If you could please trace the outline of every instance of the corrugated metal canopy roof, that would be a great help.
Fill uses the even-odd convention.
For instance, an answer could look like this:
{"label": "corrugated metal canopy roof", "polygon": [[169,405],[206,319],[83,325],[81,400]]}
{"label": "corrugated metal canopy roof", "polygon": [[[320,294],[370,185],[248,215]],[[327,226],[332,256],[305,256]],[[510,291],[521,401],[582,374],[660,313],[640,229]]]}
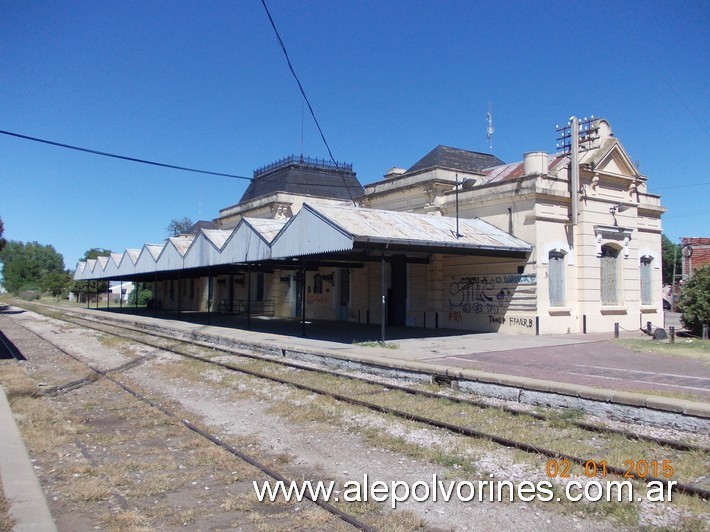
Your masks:
{"label": "corrugated metal canopy roof", "polygon": [[[454,218],[352,207],[312,205],[306,203],[296,216],[287,221],[270,219],[244,218],[233,231],[201,230],[196,237],[191,235],[168,238],[163,245],[145,244],[142,251],[127,249],[123,257],[130,257],[130,261],[122,260],[119,268],[108,268],[110,258],[106,257],[78,264],[74,279],[121,278],[150,275],[161,272],[165,275],[177,269],[207,270],[240,263],[261,262],[306,256],[318,256],[324,258],[354,251],[367,254],[372,250],[386,250],[399,253],[427,254],[438,253],[465,253],[495,256],[522,256],[533,250],[531,245],[479,219],[459,219],[458,228]],[[214,246],[204,247],[205,242],[211,242]],[[260,238],[249,238],[256,233]]]}
{"label": "corrugated metal canopy roof", "polygon": [[227,240],[232,233],[232,230],[206,229],[201,229],[201,233],[205,236],[205,238],[213,244],[217,249],[221,249],[224,245]]}
{"label": "corrugated metal canopy roof", "polygon": [[287,222],[284,220],[258,218],[247,217],[243,219],[256,231],[263,237],[266,242],[270,243]]}
{"label": "corrugated metal canopy roof", "polygon": [[434,244],[441,247],[484,248],[503,248],[522,251],[531,250],[531,245],[515,237],[480,219],[459,219],[459,238],[456,234],[456,218],[352,207],[311,206],[306,204],[311,209],[323,215],[352,236],[355,242],[382,242],[419,244],[426,245]]}
{"label": "corrugated metal canopy roof", "polygon": [[523,255],[533,250],[531,245],[479,219],[459,219],[457,236],[456,218],[354,207],[313,205],[306,203],[296,216],[292,218],[272,242],[272,258],[284,258],[344,252],[356,249],[375,249],[405,252],[490,254],[494,256],[511,255]]}

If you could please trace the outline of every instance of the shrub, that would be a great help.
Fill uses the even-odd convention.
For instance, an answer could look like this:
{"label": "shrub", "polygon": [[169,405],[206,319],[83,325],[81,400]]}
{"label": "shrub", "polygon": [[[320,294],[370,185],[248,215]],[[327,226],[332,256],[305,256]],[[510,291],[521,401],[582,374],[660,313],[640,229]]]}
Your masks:
{"label": "shrub", "polygon": [[29,301],[39,300],[41,296],[41,292],[38,290],[27,290],[23,291],[18,294],[20,298],[24,300]]}
{"label": "shrub", "polygon": [[681,318],[685,327],[692,331],[692,333],[698,336],[702,334],[702,328],[703,324],[710,324],[710,265],[706,265],[694,271],[691,277],[684,285],[681,292],[679,304],[679,309],[682,314]]}
{"label": "shrub", "polygon": [[138,305],[143,306],[147,305],[147,303],[152,297],[152,291],[148,289],[142,288],[144,289],[136,290],[134,289],[129,296],[128,305],[136,305],[136,294],[138,298]]}

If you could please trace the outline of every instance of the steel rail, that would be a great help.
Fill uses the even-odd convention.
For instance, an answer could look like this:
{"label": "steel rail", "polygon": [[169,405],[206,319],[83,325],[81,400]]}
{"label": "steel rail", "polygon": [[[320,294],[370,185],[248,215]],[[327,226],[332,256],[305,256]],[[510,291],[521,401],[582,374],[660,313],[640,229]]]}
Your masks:
{"label": "steel rail", "polygon": [[[527,412],[502,405],[492,405],[482,401],[446,395],[383,382],[368,378],[310,366],[266,356],[259,355],[238,350],[220,347],[204,342],[170,336],[156,332],[142,330],[133,327],[73,316],[83,322],[89,321],[109,327],[131,331],[140,334],[207,348],[227,354],[279,365],[283,366],[366,383],[381,386],[408,394],[430,398],[446,400],[453,402],[482,408],[499,410],[516,416],[525,415],[541,421],[555,421],[551,416],[534,412]],[[602,434],[613,434],[631,439],[655,444],[679,451],[689,451],[710,452],[710,448],[700,445],[639,434],[620,429],[596,425],[588,422],[572,420],[568,420],[564,422],[587,431]],[[151,347],[165,349],[164,347],[131,337],[105,331],[99,327],[93,327],[85,324],[66,320],[72,323],[141,343]]]}
{"label": "steel rail", "polygon": [[[179,420],[182,425],[211,442],[221,447],[230,453],[251,465],[267,475],[287,485],[293,481],[282,475],[214,435],[172,412],[160,404],[123,383],[110,374],[117,369],[103,370],[90,364],[69,352],[49,339],[21,324],[17,324],[30,332],[59,351],[90,369],[98,375],[107,379],[138,399],[156,409],[168,417]],[[369,532],[375,532],[373,528],[322,499],[313,496],[304,490],[304,496],[315,504],[357,529]],[[187,355],[176,351],[166,350],[183,356]]]}
{"label": "steel rail", "polygon": [[12,341],[0,330],[0,343],[4,349],[6,351],[17,361],[22,361],[26,360],[26,359]]}
{"label": "steel rail", "polygon": [[[485,440],[503,446],[546,457],[567,460],[583,467],[589,464],[593,463],[598,470],[606,469],[606,471],[624,478],[632,478],[645,482],[664,482],[668,480],[650,475],[642,476],[620,467],[602,463],[598,461],[567,454],[470,428],[432,419],[412,413],[403,411],[320,389],[315,387],[253,370],[179,351],[171,348],[159,346],[154,344],[133,338],[127,338],[119,334],[103,330],[102,332],[131,340],[146,345],[192,359],[262,379],[293,387],[305,391],[328,397],[338,401],[362,407],[374,411],[446,430],[453,433]],[[710,491],[688,484],[677,482],[674,486],[675,491],[684,494],[699,497],[706,500],[710,500]],[[194,344],[194,342],[176,340],[181,343]],[[384,383],[376,383],[380,386],[389,387]],[[123,328],[112,324],[108,327]],[[44,340],[50,343],[52,342],[38,335]],[[268,362],[272,360],[262,359]]]}

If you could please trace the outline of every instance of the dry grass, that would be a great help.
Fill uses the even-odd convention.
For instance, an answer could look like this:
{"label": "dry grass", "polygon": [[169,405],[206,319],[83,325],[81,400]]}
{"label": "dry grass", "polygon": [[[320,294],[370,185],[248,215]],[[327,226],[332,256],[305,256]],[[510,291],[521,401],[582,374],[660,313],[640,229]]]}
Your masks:
{"label": "dry grass", "polygon": [[193,509],[181,509],[171,512],[169,520],[170,524],[178,526],[186,527],[191,524],[197,519],[198,513]]}
{"label": "dry grass", "polygon": [[230,495],[224,498],[221,503],[221,507],[228,512],[246,512],[253,511],[258,504],[255,498],[246,493],[240,493],[235,495]]}
{"label": "dry grass", "polygon": [[[381,401],[383,405],[490,432],[589,458],[604,459],[619,466],[627,459],[671,459],[680,481],[693,480],[706,474],[710,458],[705,454],[676,453],[625,439],[593,435],[572,426],[567,421],[579,415],[575,412],[558,416],[549,422],[536,421],[526,416],[513,417],[493,409],[481,409],[446,401],[417,398],[393,392],[382,393],[383,386],[369,385],[287,368],[272,368],[261,362],[247,362],[240,365],[269,373],[285,375],[300,382],[369,400]],[[229,386],[232,394],[270,401],[270,412],[303,427],[343,427],[363,435],[372,445],[443,466],[441,474],[454,477],[480,475],[474,466],[477,458],[497,447],[491,443],[456,436],[436,437],[426,444],[412,440],[402,434],[423,430],[420,425],[377,414],[283,386],[266,384],[260,380],[219,371],[199,361],[182,361],[166,358],[159,371],[177,380]],[[260,505],[247,493],[231,496],[218,495],[216,502],[227,512],[247,513],[239,521],[261,530],[277,530],[285,523],[311,529],[331,528],[328,515],[304,505],[297,509],[282,503]],[[177,487],[167,472],[178,466],[174,462],[162,462],[162,470],[154,470],[145,463],[135,464],[140,476],[127,469],[105,472],[115,486],[131,481],[134,496],[172,491]],[[197,446],[186,437],[181,444],[181,452],[194,448],[189,460],[182,459],[179,463],[187,468],[186,477],[199,465],[215,464],[215,469],[224,471],[229,484],[252,477],[254,472],[244,474],[236,459],[221,449]],[[636,527],[639,523],[639,509],[637,504],[595,504],[548,504],[567,514],[574,513],[596,518],[612,517],[622,526]],[[398,512],[382,515],[379,505],[358,505],[352,503],[342,509],[366,517],[378,528],[395,531],[418,530],[426,524],[412,514]],[[172,422],[166,422],[155,410],[152,415],[138,406],[141,427],[161,436],[183,429]],[[532,473],[544,471],[544,459],[524,453],[513,452],[516,461]],[[684,520],[684,526],[691,529],[700,522],[704,508],[681,502],[693,513]],[[33,391],[31,383],[22,383],[20,378],[17,400],[31,399]],[[124,512],[125,524],[121,529],[138,530],[147,525],[139,521],[131,522],[129,512]],[[188,508],[172,522],[175,527],[196,518]],[[382,425],[353,420],[354,415],[381,419]],[[286,465],[291,457],[270,457]],[[179,403],[167,405],[170,410],[181,412]],[[142,450],[144,459],[153,452]],[[395,424],[402,429],[390,431]],[[124,445],[123,435],[116,435]],[[143,515],[152,513],[147,507]]]}
{"label": "dry grass", "polygon": [[10,501],[6,498],[1,479],[0,481],[0,530],[7,531],[12,530],[15,524],[15,521],[10,514]]}
{"label": "dry grass", "polygon": [[674,345],[667,341],[657,341],[649,338],[635,339],[618,339],[614,341],[621,346],[636,352],[649,353],[654,353],[663,355],[706,360],[710,360],[710,341],[705,341],[701,339],[681,338],[677,336]]}
{"label": "dry grass", "polygon": [[107,482],[100,478],[94,477],[77,477],[68,486],[67,493],[70,498],[75,501],[103,501],[108,499],[111,495],[111,489]]}
{"label": "dry grass", "polygon": [[302,510],[299,515],[299,520],[305,528],[319,530],[330,529],[335,517],[331,514],[321,508],[314,505],[312,505]]}
{"label": "dry grass", "polygon": [[[660,446],[615,435],[595,434],[568,423],[581,415],[578,411],[558,413],[548,421],[540,421],[524,414],[515,416],[495,408],[482,408],[441,399],[428,399],[395,391],[381,394],[382,386],[340,379],[308,372],[292,372],[289,378],[318,388],[375,402],[382,406],[427,417],[455,425],[474,428],[480,431],[550,449],[561,453],[599,460],[605,460],[611,465],[622,467],[626,460],[673,460],[674,480],[688,482],[705,475],[710,466],[710,453],[692,453],[672,451]],[[270,412],[283,416],[293,422],[304,424],[310,422],[333,423],[339,419],[345,407],[340,404],[328,403],[320,397],[306,405],[300,404],[295,409],[292,401],[284,401],[272,408]],[[447,466],[447,457],[431,457],[437,462]],[[535,462],[535,457],[528,455],[523,460],[528,463]]]}
{"label": "dry grass", "polygon": [[427,528],[426,521],[418,517],[415,513],[408,511],[397,511],[386,514],[375,520],[373,524],[376,529],[385,532],[412,532],[418,530],[423,530]]}
{"label": "dry grass", "polygon": [[15,371],[0,371],[0,379],[2,383],[24,440],[37,452],[42,452],[57,448],[69,442],[74,436],[82,431],[82,426],[65,421],[59,413],[43,398],[35,395],[36,385],[25,375],[23,377]]}
{"label": "dry grass", "polygon": [[[483,425],[493,427],[506,436],[524,441],[540,441],[542,446],[558,448],[565,452],[621,465],[632,456],[637,460],[671,459],[675,469],[673,479],[696,479],[705,475],[710,459],[707,453],[683,453],[618,436],[591,435],[569,424],[569,420],[579,417],[579,412],[564,413],[547,422],[540,422],[526,416],[520,416],[501,422],[502,414],[494,409],[467,411],[468,406],[440,401],[438,408],[429,406],[415,410],[429,416],[479,428]],[[480,475],[472,458],[497,448],[494,443],[457,436],[450,436],[443,445],[433,443],[426,446],[410,441],[404,436],[392,434],[377,427],[360,426],[356,427],[341,414],[359,412],[375,418],[382,415],[351,406],[345,407],[321,396],[309,401],[303,401],[304,392],[293,391],[269,411],[305,426],[322,423],[331,427],[335,424],[354,430],[373,446],[386,448],[396,453],[438,464],[447,468],[440,474],[454,477]],[[623,526],[638,526],[641,510],[637,504],[621,503],[602,503],[576,504],[561,502],[555,506],[564,513],[599,519],[610,519]],[[690,529],[707,516],[707,510],[692,497],[680,497],[674,501],[688,514],[681,519]],[[544,472],[546,459],[520,451],[511,451],[516,464],[525,464],[531,471]],[[403,426],[406,434],[422,428],[419,424],[384,415],[388,427]],[[415,518],[411,525],[404,525],[403,530],[413,530],[424,525]],[[573,466],[572,474],[583,476],[582,466]],[[405,401],[399,401],[395,408],[406,409]],[[349,505],[346,511],[357,514],[357,508]],[[340,389],[340,393],[352,393],[352,386],[349,391]],[[639,486],[639,493],[645,491]],[[395,526],[400,520],[394,519]]]}
{"label": "dry grass", "polygon": [[108,349],[120,351],[129,350],[132,354],[133,352],[132,344],[127,340],[123,338],[103,333],[97,333],[97,339],[100,344],[104,347]]}
{"label": "dry grass", "polygon": [[110,514],[102,515],[99,521],[103,530],[121,532],[148,532],[154,530],[149,521],[141,512],[134,510],[129,510]]}
{"label": "dry grass", "polygon": [[22,366],[13,361],[2,361],[0,364],[0,384],[2,384],[9,402],[12,405],[14,399],[21,397],[32,397],[38,393],[38,389],[35,381],[30,378],[25,371]]}

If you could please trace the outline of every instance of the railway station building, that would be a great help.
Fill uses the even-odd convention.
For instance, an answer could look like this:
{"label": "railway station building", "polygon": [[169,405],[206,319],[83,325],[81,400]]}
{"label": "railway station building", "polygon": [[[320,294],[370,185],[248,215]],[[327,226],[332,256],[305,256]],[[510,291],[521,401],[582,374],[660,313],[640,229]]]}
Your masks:
{"label": "railway station building", "polygon": [[212,225],[204,225],[187,234],[77,264],[75,280],[127,280],[152,284],[154,306],[163,311],[197,311],[376,324],[529,334],[613,332],[615,323],[630,330],[647,324],[663,325],[661,262],[661,198],[647,190],[648,177],[641,175],[606,120],[594,119],[580,123],[574,118],[562,131],[560,153],[528,152],[518,162],[506,163],[492,155],[438,145],[407,169],[393,167],[380,180],[361,186],[351,165],[291,156],[257,170],[239,203],[222,209]]}

